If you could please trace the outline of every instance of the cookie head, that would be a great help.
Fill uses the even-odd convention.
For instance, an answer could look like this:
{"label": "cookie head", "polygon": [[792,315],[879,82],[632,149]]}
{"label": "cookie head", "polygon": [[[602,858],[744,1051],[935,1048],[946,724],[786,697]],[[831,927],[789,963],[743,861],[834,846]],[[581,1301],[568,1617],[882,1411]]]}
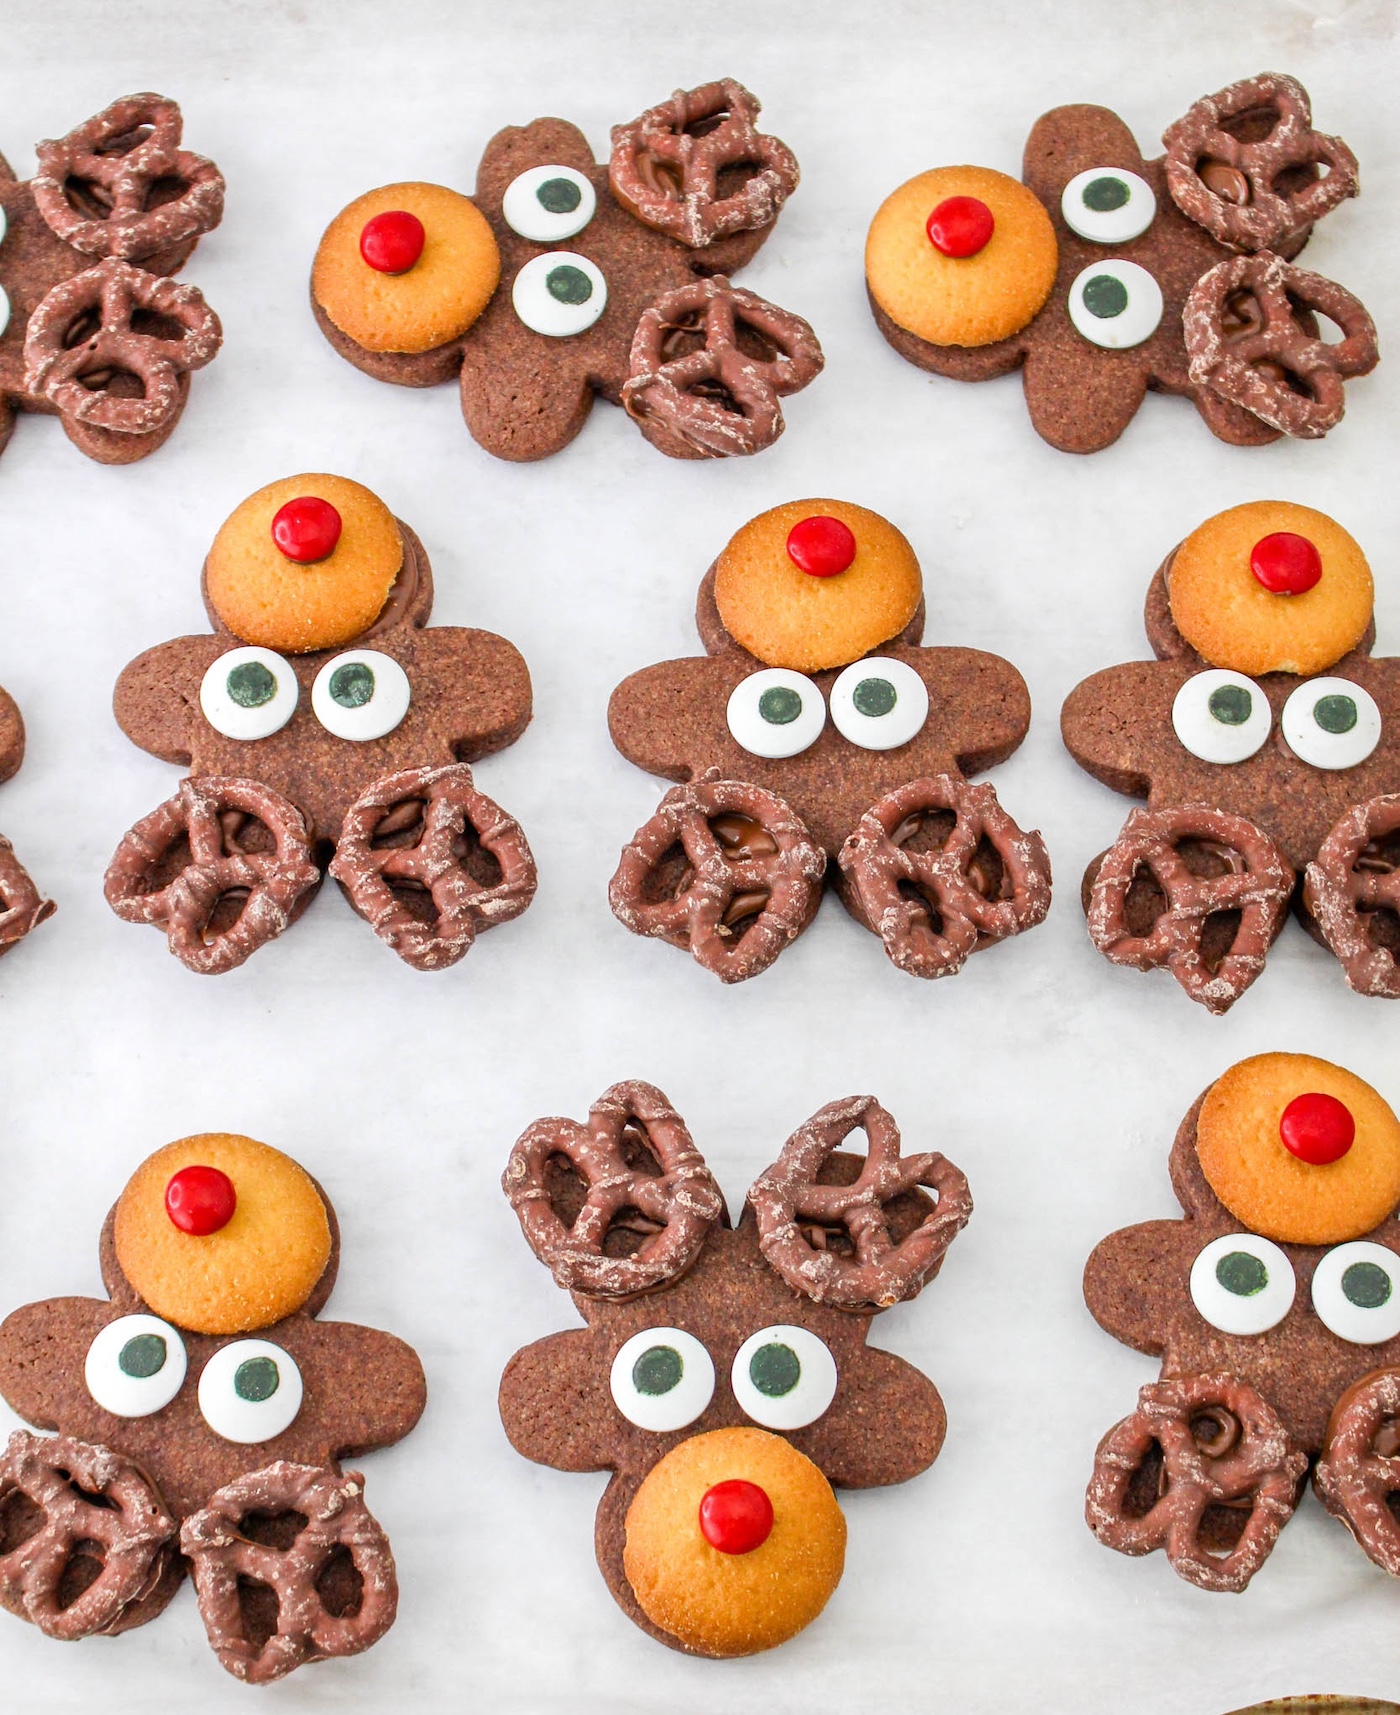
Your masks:
{"label": "cookie head", "polygon": [[1055,282],[1059,249],[1052,222],[1035,194],[1015,179],[991,169],[963,166],[935,169],[916,176],[894,191],[878,209],[867,236],[865,262],[868,287],[879,308],[899,327],[932,344],[977,347],[1001,340],[1024,329],[1044,305]]}
{"label": "cookie head", "polygon": [[457,340],[479,317],[498,287],[501,255],[489,223],[470,199],[438,185],[414,182],[381,187],[356,199],[333,220],[320,241],[313,268],[312,296],[334,326],[360,346],[375,353],[421,353]]}
{"label": "cookie head", "polygon": [[243,643],[281,652],[303,653],[339,646],[363,634],[382,614],[403,562],[403,541],[393,514],[373,492],[349,479],[327,474],[303,474],[272,483],[246,499],[221,526],[205,563],[207,601],[219,621]]}
{"label": "cookie head", "polygon": [[1167,584],[1171,615],[1181,636],[1211,666],[1255,676],[1277,671],[1307,677],[1331,667],[1361,642],[1372,620],[1374,582],[1364,554],[1350,534],[1324,513],[1288,502],[1260,501],[1237,506],[1208,519],[1181,544],[1168,565]]}
{"label": "cookie head", "polygon": [[309,1175],[285,1154],[241,1135],[215,1133],[184,1138],[156,1152],[136,1170],[117,1203],[113,1236],[117,1261],[126,1280],[158,1317],[194,1333],[224,1336],[268,1328],[306,1305],[331,1258],[331,1225],[323,1199]]}
{"label": "cookie head", "polygon": [[1375,1089],[1347,1070],[1307,1054],[1268,1053],[1239,1062],[1216,1081],[1205,1098],[1197,1123],[1196,1153],[1208,1184],[1229,1213],[1252,1232],[1279,1242],[1306,1245],[1335,1245],[1368,1234],[1400,1205],[1400,1121]]}
{"label": "cookie head", "polygon": [[717,560],[714,593],[719,616],[731,637],[767,666],[806,673],[845,666],[899,635],[917,612],[922,596],[921,572],[914,551],[902,533],[880,515],[848,502],[808,499],[779,506],[750,521],[732,538]]}

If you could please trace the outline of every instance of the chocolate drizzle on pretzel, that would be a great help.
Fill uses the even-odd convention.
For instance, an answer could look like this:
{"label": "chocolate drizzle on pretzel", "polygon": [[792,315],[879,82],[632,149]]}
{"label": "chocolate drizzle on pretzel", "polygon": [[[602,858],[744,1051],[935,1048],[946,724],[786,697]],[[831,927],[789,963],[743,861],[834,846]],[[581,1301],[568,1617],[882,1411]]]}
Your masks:
{"label": "chocolate drizzle on pretzel", "polygon": [[1395,1508],[1395,1497],[1400,1496],[1400,1369],[1378,1369],[1358,1380],[1340,1396],[1329,1421],[1326,1444],[1315,1469],[1314,1485],[1326,1508],[1345,1523],[1370,1559],[1390,1575],[1400,1577],[1400,1517]]}
{"label": "chocolate drizzle on pretzel", "polygon": [[9,950],[57,909],[54,901],[43,898],[24,867],[15,856],[10,840],[0,835],[0,955]]}
{"label": "chocolate drizzle on pretzel", "polygon": [[1303,900],[1325,943],[1340,961],[1350,986],[1359,993],[1400,999],[1400,794],[1388,794],[1357,805],[1337,822],[1306,869]]}

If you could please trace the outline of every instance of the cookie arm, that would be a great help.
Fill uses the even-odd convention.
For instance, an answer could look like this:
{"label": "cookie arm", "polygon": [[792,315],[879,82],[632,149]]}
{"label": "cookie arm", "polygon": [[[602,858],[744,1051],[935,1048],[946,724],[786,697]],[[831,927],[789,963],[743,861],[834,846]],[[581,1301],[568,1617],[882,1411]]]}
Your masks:
{"label": "cookie arm", "polygon": [[321,1364],[330,1363],[330,1373],[307,1388],[308,1397],[326,1410],[336,1459],[353,1458],[365,1452],[393,1444],[409,1433],[419,1421],[426,1403],[426,1381],[418,1354],[401,1339],[381,1331],[350,1323],[312,1323]]}
{"label": "cookie arm", "polygon": [[168,762],[188,766],[191,759],[191,720],[199,718],[199,689],[205,670],[223,649],[233,645],[211,637],[185,637],[165,643],[144,652],[123,669],[113,692],[113,710],[120,728],[139,748]]}
{"label": "cookie arm", "polygon": [[1104,670],[1083,681],[1067,697],[1061,712],[1061,732],[1067,749],[1082,768],[1116,792],[1145,798],[1150,790],[1154,761],[1167,755],[1176,742],[1170,720],[1171,699],[1166,692],[1160,663],[1134,662]]}
{"label": "cookie arm", "polygon": [[89,1344],[111,1315],[111,1305],[99,1300],[74,1297],[35,1302],[16,1309],[0,1325],[0,1394],[18,1415],[39,1429],[54,1430],[73,1419],[75,1405],[81,1415],[94,1411],[83,1381],[83,1364]]}
{"label": "cookie arm", "polygon": [[865,1346],[852,1370],[842,1375],[834,1407],[809,1430],[794,1432],[788,1438],[817,1463],[834,1485],[852,1488],[886,1486],[906,1481],[928,1468],[939,1455],[946,1431],[946,1413],[935,1385],[910,1363],[892,1353]]}
{"label": "cookie arm", "polygon": [[600,1368],[597,1344],[587,1330],[567,1330],[542,1339],[518,1351],[506,1366],[500,1385],[498,1403],[502,1424],[513,1447],[526,1458],[558,1470],[584,1472],[608,1469],[615,1463],[620,1421],[608,1393],[605,1369]]}
{"label": "cookie arm", "polygon": [[1083,1283],[1085,1302],[1098,1324],[1121,1342],[1151,1356],[1161,1357],[1171,1325],[1179,1309],[1190,1309],[1189,1296],[1184,1307],[1181,1302],[1190,1265],[1186,1257],[1189,1236],[1183,1221],[1153,1221],[1122,1229],[1108,1236],[1094,1249],[1086,1265]]}
{"label": "cookie arm", "polygon": [[988,652],[958,646],[908,651],[907,658],[924,677],[930,692],[929,726],[946,736],[946,748],[955,754],[959,767],[968,774],[984,771],[1009,757],[1021,744],[1029,728],[1031,713],[1029,691],[1020,673],[1009,661]]}
{"label": "cookie arm", "polygon": [[631,675],[614,690],[609,701],[608,722],[614,745],[627,759],[648,772],[678,781],[689,780],[694,770],[691,757],[698,748],[711,743],[715,732],[726,733],[724,707],[728,693],[721,694],[714,665],[707,657],[692,657],[659,663]]}
{"label": "cookie arm", "polygon": [[432,627],[414,634],[410,674],[414,697],[429,714],[443,743],[461,761],[471,762],[513,744],[522,734],[532,715],[532,689],[528,668],[518,649],[505,639],[487,631],[454,627]]}

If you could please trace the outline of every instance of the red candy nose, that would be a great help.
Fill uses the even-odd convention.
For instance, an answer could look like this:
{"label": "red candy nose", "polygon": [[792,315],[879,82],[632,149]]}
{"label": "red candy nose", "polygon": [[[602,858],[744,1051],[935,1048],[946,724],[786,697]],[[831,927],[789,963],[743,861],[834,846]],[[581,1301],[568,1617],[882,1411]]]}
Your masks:
{"label": "red candy nose", "polygon": [[700,1528],[707,1542],[718,1551],[733,1555],[744,1554],[759,1548],[771,1534],[774,1516],[771,1500],[761,1486],[742,1479],[732,1479],[718,1483],[707,1490],[700,1502],[699,1515]]}
{"label": "red candy nose", "polygon": [[182,1231],[193,1236],[207,1236],[220,1230],[232,1219],[237,1201],[234,1185],[227,1175],[217,1168],[204,1165],[191,1165],[180,1170],[168,1181],[165,1193],[165,1206],[170,1219]]}
{"label": "red candy nose", "polygon": [[832,516],[816,515],[802,520],[790,531],[786,541],[786,550],[791,560],[806,574],[823,578],[835,576],[848,569],[856,555],[856,539],[846,524]]}
{"label": "red candy nose", "polygon": [[976,255],[990,242],[995,224],[991,209],[978,198],[960,195],[947,198],[935,207],[926,224],[927,235],[934,247],[950,258],[963,259]]}
{"label": "red candy nose", "polygon": [[306,496],[293,499],[282,506],[272,521],[271,532],[274,543],[283,555],[298,563],[307,564],[326,559],[334,549],[341,535],[342,523],[340,515],[334,506],[320,497]]}
{"label": "red candy nose", "polygon": [[1299,1095],[1288,1104],[1280,1119],[1280,1137],[1285,1147],[1297,1158],[1311,1165],[1325,1165],[1337,1161],[1349,1151],[1355,1139],[1355,1121],[1350,1111],[1339,1099],[1327,1094],[1315,1092]]}
{"label": "red candy nose", "polygon": [[401,274],[411,270],[421,257],[425,243],[425,230],[421,221],[412,213],[400,210],[381,213],[370,220],[363,228],[360,237],[360,253],[367,265],[379,272],[389,274]]}
{"label": "red candy nose", "polygon": [[1322,578],[1322,562],[1318,549],[1308,538],[1289,532],[1279,532],[1267,536],[1256,542],[1251,552],[1250,563],[1253,574],[1266,591],[1276,594],[1301,594],[1313,588]]}

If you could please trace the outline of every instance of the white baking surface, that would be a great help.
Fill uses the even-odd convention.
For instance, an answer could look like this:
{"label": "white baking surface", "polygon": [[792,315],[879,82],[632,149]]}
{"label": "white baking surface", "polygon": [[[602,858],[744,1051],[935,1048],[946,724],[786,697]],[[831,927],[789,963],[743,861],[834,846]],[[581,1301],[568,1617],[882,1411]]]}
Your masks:
{"label": "white baking surface", "polygon": [[[1400,1103],[1399,1009],[1351,995],[1332,960],[1290,928],[1259,983],[1224,1021],[1190,1005],[1168,979],[1111,970],[1088,945],[1077,895],[1083,863],[1113,840],[1130,806],[1077,770],[1059,743],[1059,702],[1091,670],[1144,655],[1141,601],[1162,554],[1207,514],[1250,497],[1285,496],[1334,512],[1367,547],[1377,574],[1380,649],[1400,652],[1395,460],[1400,368],[1351,385],[1347,419],[1325,442],[1236,451],[1213,440],[1186,402],[1151,396],[1117,447],[1085,460],[1057,454],[1033,434],[1016,379],[970,387],[928,377],[894,356],[869,319],[860,269],[865,226],[883,195],[921,168],[966,159],[1016,172],[1029,124],[1054,103],[1097,100],[1124,115],[1145,147],[1199,95],[1267,67],[1295,72],[1361,159],[1365,195],[1327,220],[1304,260],[1362,296],[1397,364],[1400,156],[1394,3],[785,4],[685,9],[647,4],[183,4],[5,0],[0,149],[28,177],[33,148],[129,90],[156,88],[182,101],[189,147],[215,157],[229,179],[228,214],[185,271],[219,310],[228,337],[168,447],[135,468],[93,466],[45,419],[23,418],[0,467],[0,679],[21,702],[31,741],[23,773],[0,792],[0,824],[61,911],[0,966],[0,1306],[98,1288],[97,1230],[131,1168],[155,1146],[196,1129],[240,1129],[289,1150],[328,1186],[345,1234],[332,1314],[393,1329],[422,1352],[431,1401],[410,1439],[364,1461],[370,1505],[391,1533],[403,1589],[398,1625],[368,1656],[314,1667],[263,1693],[238,1688],[209,1655],[189,1587],[156,1622],[129,1636],[64,1647],[0,1615],[0,1670],[8,1708],[120,1712],[164,1708],[675,1712],[860,1709],[1210,1715],[1283,1692],[1400,1688],[1400,1593],[1309,1496],[1245,1596],[1207,1596],[1174,1577],[1161,1554],[1131,1562],[1098,1546],[1080,1516],[1094,1444],[1156,1368],[1097,1329],[1079,1298],[1083,1258],[1114,1227],[1175,1212],[1165,1161],[1180,1114],[1229,1062],[1266,1048],[1308,1049],[1343,1061]],[[494,1408],[498,1373],[516,1347],[575,1319],[527,1248],[496,1183],[511,1140],[538,1114],[577,1114],[618,1077],[651,1078],[675,1099],[735,1204],[793,1127],[830,1097],[873,1090],[899,1118],[910,1148],[942,1147],[968,1173],[978,1209],[933,1287],[874,1332],[936,1379],[951,1425],[937,1466],[907,1487],[849,1496],[849,1570],[823,1618],[780,1652],[729,1664],[685,1660],[637,1632],[613,1605],[592,1559],[593,1511],[606,1479],[538,1469],[507,1446]],[[198,568],[218,523],[255,486],[308,467],[368,482],[421,534],[435,566],[438,621],[496,628],[522,648],[536,681],[536,721],[478,780],[522,821],[540,863],[537,902],[442,976],[402,967],[328,885],[303,922],[231,976],[198,979],[105,907],[100,876],[122,831],[172,792],[180,773],[129,745],[108,707],[120,666],[145,647],[203,625]],[[894,518],[924,560],[929,640],[995,648],[1024,670],[1036,708],[1028,743],[991,778],[1012,815],[1046,834],[1059,884],[1049,923],[934,986],[903,977],[834,904],[768,975],[729,991],[674,950],[627,936],[605,905],[616,852],[664,790],[613,752],[603,717],[609,689],[635,667],[695,651],[694,587],[727,536],[758,510],[799,495],[842,495]],[[363,189],[418,176],[470,190],[481,147],[499,126],[563,114],[605,155],[609,129],[672,90],[730,73],[750,85],[802,163],[803,183],[744,282],[812,320],[828,353],[825,375],[788,405],[786,438],[752,461],[672,463],[605,404],[566,453],[531,467],[493,462],[465,434],[453,387],[418,393],[376,384],[337,359],[312,325],[305,280],[324,223]]]}

